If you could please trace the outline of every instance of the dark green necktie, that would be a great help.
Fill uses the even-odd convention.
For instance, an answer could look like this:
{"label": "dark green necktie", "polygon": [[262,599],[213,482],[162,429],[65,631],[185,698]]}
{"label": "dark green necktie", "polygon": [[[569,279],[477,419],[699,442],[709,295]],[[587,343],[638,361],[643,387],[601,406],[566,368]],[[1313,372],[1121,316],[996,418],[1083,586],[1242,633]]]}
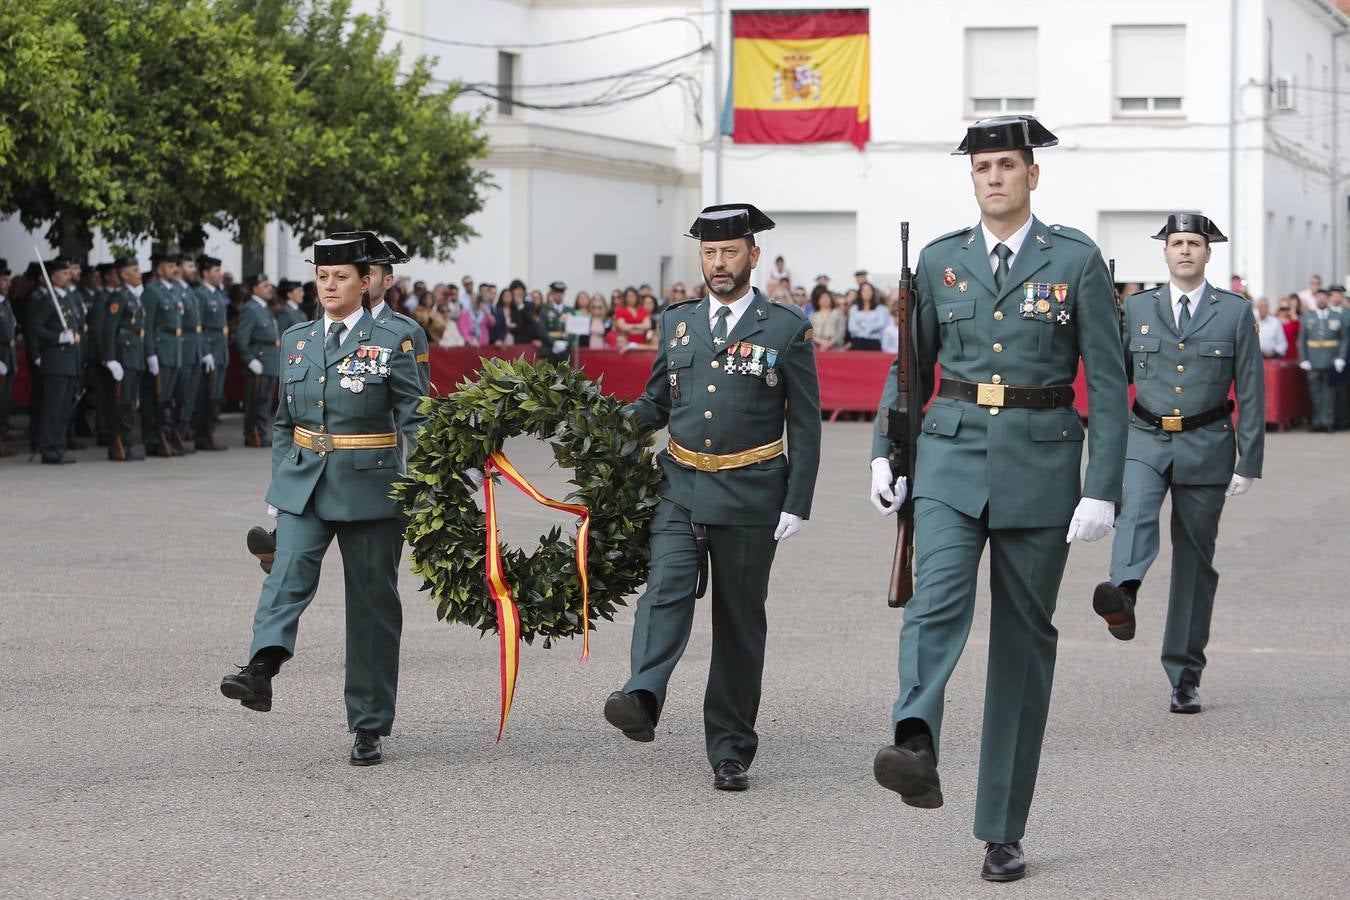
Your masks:
{"label": "dark green necktie", "polygon": [[340,346],[339,335],[344,327],[342,321],[332,322],[328,331],[328,335],[325,346],[325,363],[331,361],[336,355]]}
{"label": "dark green necktie", "polygon": [[728,333],[727,322],[730,312],[730,308],[723,304],[715,313],[717,320],[712,331],[715,346],[720,346],[725,343]]}
{"label": "dark green necktie", "polygon": [[994,274],[996,289],[1001,291],[1010,270],[1008,259],[1013,255],[1011,250],[1005,243],[998,243],[993,251],[998,258],[999,262]]}
{"label": "dark green necktie", "polygon": [[1191,315],[1189,307],[1190,303],[1190,299],[1188,295],[1183,294],[1181,301],[1181,306],[1178,318],[1178,332],[1184,334],[1191,319]]}

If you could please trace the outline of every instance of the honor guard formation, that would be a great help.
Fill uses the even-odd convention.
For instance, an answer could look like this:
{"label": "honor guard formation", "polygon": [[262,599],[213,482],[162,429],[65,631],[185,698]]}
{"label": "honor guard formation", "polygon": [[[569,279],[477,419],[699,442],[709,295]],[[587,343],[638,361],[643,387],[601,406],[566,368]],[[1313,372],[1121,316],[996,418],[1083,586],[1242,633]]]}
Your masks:
{"label": "honor guard formation", "polygon": [[[242,445],[271,448],[271,481],[263,497],[276,526],[252,528],[246,542],[264,570],[245,663],[220,680],[220,693],[249,710],[267,712],[333,539],[342,551],[346,601],[345,700],[353,766],[379,764],[395,718],[402,612],[398,586],[405,518],[391,495],[426,419],[419,403],[431,393],[429,345],[534,343],[543,359],[566,363],[579,345],[655,350],[650,379],[625,414],[661,436],[659,502],[651,529],[647,590],[636,600],[627,680],[596,709],[627,740],[651,743],[668,704],[672,675],[690,640],[696,603],[709,595],[712,653],[702,705],[706,756],[715,790],[747,791],[756,754],[772,563],[810,516],[823,439],[816,352],[884,347],[897,356],[883,385],[870,450],[871,504],[899,523],[897,686],[870,774],[902,804],[922,810],[942,807],[946,688],[963,655],[974,618],[981,560],[988,552],[989,644],[972,832],[984,845],[980,876],[989,881],[1016,881],[1028,872],[1023,843],[1036,786],[1055,673],[1061,583],[1073,544],[1113,537],[1106,581],[1068,603],[1090,605],[1115,640],[1134,640],[1137,616],[1155,613],[1165,627],[1160,654],[1170,712],[1196,715],[1219,582],[1215,553],[1223,507],[1263,475],[1266,358],[1296,355],[1311,392],[1315,432],[1343,426],[1350,317],[1342,297],[1320,287],[1280,301],[1279,315],[1207,280],[1213,244],[1228,240],[1214,220],[1193,211],[1168,215],[1155,235],[1162,249],[1157,286],[1118,296],[1102,252],[1082,230],[1036,217],[1031,204],[1043,173],[1036,154],[1059,142],[1035,117],[1017,114],[973,122],[954,154],[967,160],[979,218],[926,244],[889,305],[859,271],[856,303],[844,321],[826,284],[774,299],[750,284],[771,219],[750,203],[710,205],[691,224],[705,285],[692,298],[676,291],[664,306],[640,290],[568,302],[562,281],[526,305],[524,285],[465,287],[454,314],[404,313],[393,268],[410,260],[398,245],[366,230],[335,233],[313,245],[315,315],[302,312],[308,287],[257,274],[232,304],[219,258],[156,253],[147,274],[132,256],[101,264],[88,285],[74,262],[60,257],[30,266],[18,311],[10,300],[10,268],[0,259],[0,439],[7,439],[16,331],[26,333],[33,379],[31,448],[44,464],[67,464],[86,392],[94,391],[94,430],[114,461],[221,449],[218,426],[231,355],[243,379]],[[1160,549],[1163,499],[1170,498],[1171,567],[1165,595],[1148,576]],[[1075,408],[1080,365],[1090,407],[1090,429]],[[782,257],[771,268],[772,284],[792,286]]]}

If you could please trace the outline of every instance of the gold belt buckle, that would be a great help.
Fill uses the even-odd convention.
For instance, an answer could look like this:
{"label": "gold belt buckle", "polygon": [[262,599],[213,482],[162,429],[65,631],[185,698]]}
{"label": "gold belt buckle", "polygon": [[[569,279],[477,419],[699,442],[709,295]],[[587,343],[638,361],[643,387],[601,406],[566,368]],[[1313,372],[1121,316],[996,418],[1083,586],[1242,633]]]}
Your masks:
{"label": "gold belt buckle", "polygon": [[1162,428],[1163,432],[1181,432],[1183,429],[1183,416],[1161,416]]}
{"label": "gold belt buckle", "polygon": [[1005,384],[977,383],[977,405],[987,407],[1003,407],[1005,403]]}
{"label": "gold belt buckle", "polygon": [[706,472],[716,472],[720,469],[719,462],[714,455],[700,452],[697,456],[697,468]]}
{"label": "gold belt buckle", "polygon": [[335,448],[332,434],[324,433],[311,433],[310,437],[315,450],[321,452],[332,452]]}

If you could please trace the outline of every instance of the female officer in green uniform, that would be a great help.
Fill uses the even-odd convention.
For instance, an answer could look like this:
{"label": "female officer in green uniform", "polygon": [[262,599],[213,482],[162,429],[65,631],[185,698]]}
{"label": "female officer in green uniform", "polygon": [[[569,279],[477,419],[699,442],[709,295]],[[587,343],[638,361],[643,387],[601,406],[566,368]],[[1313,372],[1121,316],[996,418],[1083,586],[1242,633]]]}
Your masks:
{"label": "female officer in green uniform", "polygon": [[221,693],[250,709],[269,711],[272,699],[271,679],[293,654],[299,617],[316,593],[322,558],[336,535],[344,560],[347,630],[345,694],[349,729],[357,734],[349,761],[356,766],[381,762],[380,736],[389,735],[394,717],[402,610],[397,587],[404,523],[389,490],[405,469],[399,445],[410,446],[426,417],[416,411],[422,394],[412,344],[400,333],[377,323],[366,308],[371,279],[369,258],[362,240],[325,239],[316,243],[314,253],[322,318],[288,328],[282,339],[282,392],[273,430],[272,481],[265,500],[278,510],[275,561],[262,589],[255,617],[250,664],[222,679]]}

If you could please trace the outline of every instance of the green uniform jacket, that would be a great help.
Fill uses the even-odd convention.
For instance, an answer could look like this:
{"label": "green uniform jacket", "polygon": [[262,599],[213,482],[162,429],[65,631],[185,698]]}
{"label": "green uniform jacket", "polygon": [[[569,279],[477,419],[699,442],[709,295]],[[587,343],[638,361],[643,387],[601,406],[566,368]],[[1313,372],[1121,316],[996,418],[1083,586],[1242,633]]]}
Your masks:
{"label": "green uniform jacket", "polygon": [[223,373],[228,365],[228,299],[223,291],[202,283],[194,287],[201,312],[202,336],[202,355],[212,355],[216,367]]}
{"label": "green uniform jacket", "polygon": [[[693,523],[744,526],[777,525],[781,511],[809,518],[820,456],[821,428],[818,384],[810,323],[796,307],[770,302],[756,289],[753,299],[721,347],[714,347],[709,320],[709,299],[673,305],[662,314],[661,329],[664,341],[643,394],[630,407],[638,419],[652,428],[668,427],[671,438],[687,450],[725,455],[769,444],[783,437],[786,428],[787,454],[742,468],[706,473],[677,463],[666,451],[658,454],[665,476],[662,497],[690,511]],[[735,374],[727,368],[727,351],[741,345],[763,348],[760,374]],[[773,379],[768,377],[769,350],[774,351]]]}
{"label": "green uniform jacket", "polygon": [[261,361],[263,368],[262,375],[275,377],[280,374],[280,357],[279,348],[281,344],[276,322],[270,310],[266,308],[256,299],[250,298],[239,313],[234,336],[235,345],[240,353],[241,365],[246,366],[254,359]]}
{"label": "green uniform jacket", "polygon": [[1346,319],[1335,310],[1328,309],[1328,314],[1324,320],[1316,310],[1302,314],[1298,340],[1299,358],[1310,362],[1313,370],[1329,370],[1334,368],[1334,359],[1350,359],[1350,333],[1346,326]]}
{"label": "green uniform jacket", "polygon": [[278,331],[283,333],[298,324],[303,324],[306,320],[303,312],[299,307],[294,307],[287,301],[278,308],[275,315]]}
{"label": "green uniform jacket", "polygon": [[183,304],[182,326],[183,330],[182,341],[182,363],[185,367],[198,365],[205,352],[203,348],[200,301],[195,291],[189,286],[175,282],[171,288]]}
{"label": "green uniform jacket", "polygon": [[71,287],[70,293],[74,296],[75,319],[70,322],[71,328],[81,336],[82,359],[86,362],[99,361],[97,341],[90,336],[96,324],[99,311],[96,294],[79,285]]}
{"label": "green uniform jacket", "polygon": [[182,335],[183,304],[180,297],[168,286],[157,280],[145,286],[141,299],[145,317],[145,326],[147,337],[147,354],[157,356],[160,367],[178,367],[184,362]]}
{"label": "green uniform jacket", "polygon": [[116,290],[104,293],[96,336],[100,350],[100,358],[104,361],[118,361],[126,370],[141,371],[145,369],[145,344],[144,313],[141,299],[136,297],[128,287],[123,286]]}
{"label": "green uniform jacket", "polygon": [[[383,303],[379,308],[375,317],[376,324],[401,332],[406,340],[411,341],[418,370],[419,383],[424,396],[430,392],[430,373],[428,340],[426,332],[416,320],[392,309],[387,303]],[[457,327],[453,322],[446,327]]]}
{"label": "green uniform jacket", "polygon": [[45,288],[39,288],[29,299],[27,304],[28,314],[25,332],[33,356],[41,360],[40,369],[44,374],[78,376],[83,362],[82,341],[82,327],[75,292],[69,289],[60,301],[67,328],[74,333],[75,342],[71,344],[58,343],[62,328],[61,317],[51,296]]}
{"label": "green uniform jacket", "polygon": [[15,350],[17,326],[16,319],[11,303],[4,296],[0,294],[0,361],[4,362],[11,376],[15,373]]}
{"label": "green uniform jacket", "polygon": [[[1034,220],[1000,292],[996,290],[982,229],[977,225],[940,237],[921,251],[914,283],[917,294],[916,341],[920,397],[931,396],[935,363],[941,366],[943,377],[972,382],[1030,386],[1073,384],[1081,357],[1085,367],[1092,426],[1088,433],[1089,461],[1080,490],[1084,428],[1072,406],[1041,410],[987,407],[935,397],[921,422],[913,496],[937,500],[969,517],[979,518],[987,507],[989,528],[1047,528],[1067,525],[1081,496],[1118,503],[1121,495],[1127,430],[1127,383],[1120,348],[1119,322],[1108,271],[1094,243],[1079,231]],[[880,409],[893,406],[896,399],[895,364],[883,389]],[[872,458],[887,456],[888,442],[875,430]]]}
{"label": "green uniform jacket", "polygon": [[1263,464],[1265,420],[1265,377],[1257,330],[1250,304],[1243,297],[1207,284],[1184,334],[1177,334],[1169,286],[1139,292],[1127,298],[1122,326],[1127,368],[1136,387],[1136,403],[1156,415],[1194,416],[1226,403],[1230,386],[1234,386],[1240,419],[1236,433],[1230,417],[1190,431],[1168,433],[1131,415],[1127,457],[1144,463],[1161,474],[1171,466],[1173,484],[1227,484],[1234,472],[1235,455],[1240,451],[1236,474],[1259,479]]}
{"label": "green uniform jacket", "polygon": [[[273,475],[266,499],[273,507],[297,515],[303,514],[312,497],[314,514],[327,521],[358,521],[400,517],[399,505],[389,496],[393,485],[406,469],[399,448],[343,449],[325,453],[296,446],[293,439],[295,426],[336,435],[400,432],[404,447],[412,447],[426,416],[417,410],[422,396],[413,352],[399,350],[404,338],[401,331],[377,324],[367,312],[325,366],[323,320],[299,324],[286,332],[282,341],[286,362],[281,380],[281,394],[274,425],[272,460]],[[340,364],[353,355],[359,345],[388,349],[388,375],[365,374],[364,389],[357,394],[341,386]]]}

